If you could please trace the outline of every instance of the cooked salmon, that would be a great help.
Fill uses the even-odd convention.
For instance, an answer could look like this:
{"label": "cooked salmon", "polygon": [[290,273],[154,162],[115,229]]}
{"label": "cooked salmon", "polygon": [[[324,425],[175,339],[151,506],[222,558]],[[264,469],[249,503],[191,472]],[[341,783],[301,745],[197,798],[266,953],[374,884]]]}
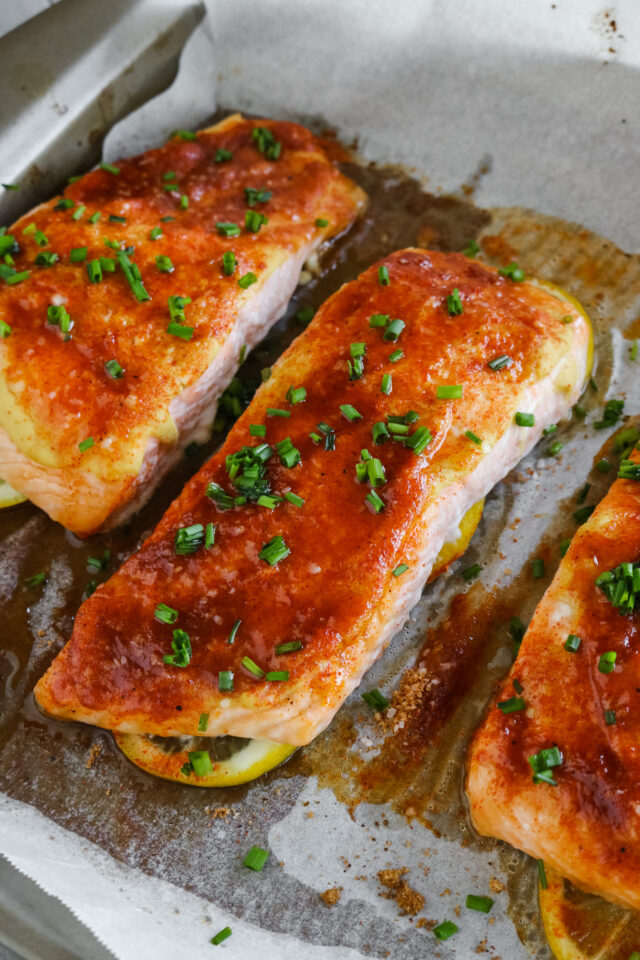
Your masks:
{"label": "cooked salmon", "polygon": [[619,479],[575,535],[524,636],[517,659],[474,740],[469,755],[467,788],[473,822],[480,833],[498,837],[551,865],[579,887],[635,909],[640,909],[640,723],[638,705],[640,698],[640,571],[634,588],[632,568],[638,569],[640,554],[640,454],[634,452],[621,468],[622,475],[638,479]]}
{"label": "cooked salmon", "polygon": [[281,358],[219,450],[190,481],[143,546],[79,610],[71,639],[36,687],[36,699],[48,714],[123,731],[169,735],[192,734],[206,713],[206,733],[306,744],[325,727],[407,618],[444,543],[455,539],[462,516],[535,445],[544,427],[565,415],[582,390],[588,363],[590,328],[585,316],[571,304],[531,283],[517,282],[463,255],[408,249],[392,254],[335,293]]}
{"label": "cooked salmon", "polygon": [[237,114],[200,133],[177,132],[163,147],[94,170],[68,186],[63,195],[24,215],[0,240],[0,476],[79,537],[119,525],[143,505],[192,440],[208,436],[218,398],[232,378],[242,355],[256,344],[283,313],[307,258],[330,238],[346,230],[366,201],[363,192],[340,172],[321,142],[303,127],[293,123],[246,119]]}

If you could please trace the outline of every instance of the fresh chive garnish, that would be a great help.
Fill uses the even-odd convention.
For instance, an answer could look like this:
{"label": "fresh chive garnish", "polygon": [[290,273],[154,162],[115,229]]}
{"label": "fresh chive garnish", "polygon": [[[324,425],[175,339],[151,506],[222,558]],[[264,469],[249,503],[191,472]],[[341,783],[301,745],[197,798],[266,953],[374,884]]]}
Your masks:
{"label": "fresh chive garnish", "polygon": [[175,171],[171,170],[166,172],[162,175],[162,179],[165,181],[170,180],[175,180],[177,175]]}
{"label": "fresh chive garnish", "polygon": [[43,247],[48,245],[49,241],[48,237],[40,230],[36,230],[34,234],[34,239],[38,246]]}
{"label": "fresh chive garnish", "polygon": [[273,567],[283,559],[290,555],[291,551],[281,535],[276,535],[271,540],[264,544],[258,555],[260,559],[264,561]]}
{"label": "fresh chive garnish", "polygon": [[591,488],[591,483],[585,483],[578,493],[576,497],[576,503],[583,504],[589,491]]}
{"label": "fresh chive garnish", "polygon": [[300,308],[296,311],[295,316],[299,323],[306,324],[310,322],[313,318],[315,314],[315,309],[309,306]]}
{"label": "fresh chive garnish", "polygon": [[392,391],[392,377],[390,373],[385,373],[382,378],[381,383],[381,392],[386,395],[390,395]]}
{"label": "fresh chive garnish", "polygon": [[158,270],[163,273],[172,273],[174,269],[171,259],[165,255],[157,255],[155,258],[155,263]]}
{"label": "fresh chive garnish", "polygon": [[594,423],[593,425],[595,429],[604,429],[615,425],[621,418],[624,408],[624,400],[611,399],[606,403],[601,420]]}
{"label": "fresh chive garnish", "polygon": [[99,260],[101,268],[103,272],[115,272],[116,266],[115,262],[113,259],[106,257],[100,257]]}
{"label": "fresh chive garnish", "polygon": [[155,241],[163,236],[162,230],[158,225],[149,231],[149,240]]}
{"label": "fresh chive garnish", "polygon": [[376,314],[369,317],[369,326],[372,328],[385,328],[390,321],[390,315],[386,314]]}
{"label": "fresh chive garnish", "polygon": [[473,910],[487,914],[492,910],[495,900],[487,896],[467,895],[465,904],[467,908]]}
{"label": "fresh chive garnish", "polygon": [[257,282],[257,277],[252,271],[248,272],[238,279],[237,283],[240,288],[245,289]]}
{"label": "fresh chive garnish", "polygon": [[75,221],[79,221],[84,214],[86,210],[86,205],[79,205],[74,211],[70,217]]}
{"label": "fresh chive garnish", "polygon": [[185,325],[185,316],[184,309],[191,302],[191,298],[177,295],[173,295],[168,298],[168,306],[170,317],[170,322],[167,327],[167,332],[184,340],[191,340],[195,328]]}
{"label": "fresh chive garnish", "polygon": [[380,487],[386,485],[386,473],[381,461],[377,458],[370,458],[366,464],[366,469],[368,480],[372,487]]}
{"label": "fresh chive garnish", "polygon": [[89,217],[88,218],[88,222],[92,223],[93,224],[97,223],[101,218],[102,215],[100,211],[96,211]]}
{"label": "fresh chive garnish", "polygon": [[397,362],[404,357],[404,351],[399,349],[392,352],[389,356],[389,361],[393,363]]}
{"label": "fresh chive garnish", "polygon": [[178,528],[174,537],[174,550],[177,555],[187,555],[195,553],[204,543],[204,528],[202,524],[194,524],[189,526]]}
{"label": "fresh chive garnish", "polygon": [[291,491],[286,492],[283,498],[295,506],[300,508],[305,504],[305,500],[297,495]]}
{"label": "fresh chive garnish", "polygon": [[436,389],[436,397],[439,399],[460,399],[463,395],[463,385],[439,385]]}
{"label": "fresh chive garnish", "polygon": [[251,209],[246,211],[245,216],[245,221],[244,226],[247,231],[256,233],[260,231],[261,227],[268,224],[269,220],[267,216],[255,210]]}
{"label": "fresh chive garnish", "polygon": [[126,224],[126,217],[119,215],[108,215],[108,222],[122,224]]}
{"label": "fresh chive garnish", "polygon": [[637,481],[640,480],[640,464],[628,459],[623,459],[620,463],[618,473],[618,478]]}
{"label": "fresh chive garnish", "polygon": [[81,453],[85,452],[93,446],[95,442],[92,437],[88,437],[79,443],[78,446]]}
{"label": "fresh chive garnish", "polygon": [[458,932],[459,928],[453,921],[445,920],[433,928],[433,935],[440,941],[445,941]]}
{"label": "fresh chive garnish", "polygon": [[47,577],[46,572],[40,572],[27,578],[23,581],[25,588],[33,588],[42,584],[46,581]]}
{"label": "fresh chive garnish", "polygon": [[212,774],[213,770],[211,759],[207,751],[201,751],[190,751],[188,754],[190,764],[195,775],[200,777],[204,777]]}
{"label": "fresh chive garnish", "polygon": [[275,651],[276,655],[284,655],[302,649],[303,645],[300,640],[295,640],[280,644],[275,647]]}
{"label": "fresh chive garnish", "polygon": [[476,434],[469,430],[466,430],[464,436],[473,443],[478,446],[482,444],[482,439],[476,435]]}
{"label": "fresh chive garnish", "polygon": [[209,713],[202,713],[199,718],[198,727],[198,732],[202,733],[206,731],[208,726],[209,720]]}
{"label": "fresh chive garnish", "polygon": [[155,609],[154,615],[156,620],[164,624],[172,624],[176,622],[178,618],[178,611],[164,603],[159,603]]}
{"label": "fresh chive garnish", "polygon": [[461,315],[463,312],[463,305],[460,296],[460,290],[456,287],[446,298],[446,304],[448,313],[452,316]]}
{"label": "fresh chive garnish", "polygon": [[266,412],[267,416],[272,416],[285,418],[289,418],[291,415],[291,411],[275,408],[267,407]]}
{"label": "fresh chive garnish", "polygon": [[502,276],[514,282],[522,282],[525,278],[524,272],[515,261],[511,261],[507,266],[498,270],[498,273]]}
{"label": "fresh chive garnish", "polygon": [[241,619],[239,619],[234,622],[227,641],[228,644],[233,644],[235,640],[236,635],[241,624]]}
{"label": "fresh chive garnish", "polygon": [[99,164],[99,168],[104,171],[112,174],[117,176],[120,172],[120,168],[112,164],[106,163],[104,162]]}
{"label": "fresh chive garnish", "polygon": [[286,682],[289,678],[289,671],[270,671],[265,674],[265,680],[269,681]]}
{"label": "fresh chive garnish", "polygon": [[245,187],[244,193],[246,202],[249,207],[254,207],[258,204],[268,202],[272,196],[272,192],[267,190],[248,187]]}
{"label": "fresh chive garnish", "polygon": [[234,675],[232,671],[219,671],[218,678],[218,687],[220,692],[229,692],[234,690]]}
{"label": "fresh chive garnish", "polygon": [[405,563],[400,563],[397,567],[393,569],[392,574],[395,578],[399,577],[409,569],[409,566]]}
{"label": "fresh chive garnish", "polygon": [[462,578],[468,583],[474,580],[478,576],[482,569],[481,565],[477,562],[472,565],[461,572]]}
{"label": "fresh chive garnish", "polygon": [[184,210],[188,209],[189,203],[189,199],[187,195],[183,194],[180,198],[180,208]]}
{"label": "fresh chive garnish", "polygon": [[252,139],[255,141],[258,151],[270,160],[277,160],[280,155],[282,146],[281,142],[277,141],[269,128],[263,127],[257,127],[252,130]]}
{"label": "fresh chive garnish", "polygon": [[605,722],[607,726],[616,724],[616,714],[615,710],[609,709],[604,709],[604,716]]}
{"label": "fresh chive garnish", "polygon": [[6,339],[10,336],[12,332],[12,328],[10,324],[3,320],[0,320],[0,339]]}
{"label": "fresh chive garnish", "polygon": [[140,271],[138,267],[123,250],[118,250],[116,254],[117,261],[128,283],[135,298],[140,302],[144,302],[151,299],[142,282]]}
{"label": "fresh chive garnish", "polygon": [[557,431],[558,427],[557,424],[551,424],[545,427],[544,427],[542,432],[544,436],[549,435]]}
{"label": "fresh chive garnish", "polygon": [[494,371],[498,371],[504,368],[509,366],[513,363],[513,359],[509,355],[503,354],[505,355],[500,355],[487,362],[490,369]]}
{"label": "fresh chive garnish", "polygon": [[194,330],[194,328],[171,321],[167,327],[167,333],[184,340],[191,340]]}
{"label": "fresh chive garnish", "polygon": [[386,710],[390,702],[378,689],[373,689],[366,692],[361,695],[363,700],[373,709],[377,712],[380,712]]}
{"label": "fresh chive garnish", "polygon": [[576,418],[583,419],[587,416],[587,410],[579,404],[575,404],[572,409],[573,414]]}
{"label": "fresh chive garnish", "polygon": [[52,325],[58,326],[61,332],[65,335],[64,340],[68,340],[70,336],[69,332],[73,326],[73,322],[66,308],[62,305],[55,305],[51,304],[47,309],[47,322]]}
{"label": "fresh chive garnish", "polygon": [[178,137],[183,140],[188,141],[194,141],[196,138],[196,133],[188,130],[176,129],[171,132],[168,139],[172,139]]}
{"label": "fresh chive garnish", "polygon": [[595,505],[587,505],[577,509],[577,510],[573,512],[573,517],[578,524],[584,523],[591,515],[595,509]]}
{"label": "fresh chive garnish", "polygon": [[557,746],[543,749],[537,753],[528,757],[528,761],[533,771],[533,783],[545,783],[553,786],[557,785],[550,771],[555,767],[562,765],[563,761],[563,755]]}
{"label": "fresh chive garnish", "polygon": [[551,457],[555,457],[563,448],[564,444],[560,441],[556,441],[550,445],[547,450],[547,455]]}
{"label": "fresh chive garnish", "polygon": [[171,647],[174,653],[163,656],[163,662],[168,665],[172,665],[182,668],[186,667],[190,662],[192,651],[189,634],[185,631],[180,629],[174,629]]}
{"label": "fresh chive garnish", "polygon": [[383,422],[376,422],[372,428],[373,443],[377,445],[382,445],[390,438],[390,434],[386,426]]}
{"label": "fresh chive garnish", "polygon": [[162,185],[164,190],[168,192],[175,192],[179,191],[179,185],[175,182],[171,182],[169,183],[165,183]]}
{"label": "fresh chive garnish", "polygon": [[208,522],[205,526],[205,540],[204,545],[205,549],[209,549],[213,546],[215,542],[216,526],[212,522]]}
{"label": "fresh chive garnish", "polygon": [[264,494],[259,496],[256,502],[258,506],[265,507],[272,510],[276,508],[282,502],[282,498],[276,496]]}
{"label": "fresh chive garnish", "polygon": [[218,148],[215,153],[214,160],[215,163],[219,163],[231,161],[233,159],[233,155],[232,151],[222,148]]}
{"label": "fresh chive garnish", "polygon": [[359,419],[362,419],[362,415],[350,404],[344,404],[340,405],[340,409],[343,415],[349,422],[353,422]]}
{"label": "fresh chive garnish", "polygon": [[390,321],[383,334],[383,340],[393,342],[397,341],[405,327],[405,322],[397,318]]}
{"label": "fresh chive garnish", "polygon": [[21,188],[19,184],[7,183],[3,183],[2,185],[5,190],[12,191],[17,191]]}
{"label": "fresh chive garnish", "polygon": [[569,548],[571,542],[571,538],[566,538],[561,540],[559,544],[559,548],[560,556],[564,557]]}
{"label": "fresh chive garnish", "polygon": [[635,362],[638,356],[638,340],[634,340],[629,352],[629,359],[633,362]]}
{"label": "fresh chive garnish", "polygon": [[498,707],[503,714],[509,714],[523,710],[527,707],[524,699],[520,697],[512,697],[506,700],[498,702]]}
{"label": "fresh chive garnish", "polygon": [[319,228],[324,228],[328,226],[330,221],[324,218],[317,218],[315,221],[315,226]]}
{"label": "fresh chive garnish", "polygon": [[463,250],[461,251],[465,256],[470,257],[474,257],[479,252],[480,248],[475,240],[470,240]]}
{"label": "fresh chive garnish", "polygon": [[242,666],[258,679],[262,679],[265,675],[263,670],[248,656],[244,656],[241,660]]}
{"label": "fresh chive garnish", "polygon": [[[232,931],[231,927],[227,926],[223,928],[210,940],[213,945],[218,945],[228,938],[232,935]],[[223,151],[218,151],[219,153]]]}
{"label": "fresh chive garnish", "polygon": [[235,253],[232,251],[224,251],[222,259],[223,271],[224,275],[229,276],[233,275],[237,266],[237,259]]}
{"label": "fresh chive garnish", "polygon": [[598,671],[604,674],[608,674],[614,671],[617,658],[617,653],[613,651],[607,651],[601,655],[598,662]]}
{"label": "fresh chive garnish", "polygon": [[[416,456],[420,456],[431,441],[433,436],[427,427],[421,426],[416,429],[412,434],[404,439],[404,446],[412,450]],[[391,432],[392,426],[390,422],[389,428]]]}
{"label": "fresh chive garnish", "polygon": [[77,263],[86,261],[88,251],[88,247],[78,247],[70,250],[69,257],[70,262]]}
{"label": "fresh chive garnish", "polygon": [[561,322],[566,325],[572,323],[574,318],[570,315],[563,315],[565,316],[561,317]]}
{"label": "fresh chive garnish", "polygon": [[541,889],[545,890],[548,888],[548,884],[544,862],[544,861],[538,858],[537,865],[539,885]]}
{"label": "fresh chive garnish", "polygon": [[59,260],[59,256],[57,253],[46,251],[38,253],[35,259],[35,264],[39,266],[51,267]]}
{"label": "fresh chive garnish", "polygon": [[258,846],[253,846],[243,860],[243,865],[257,872],[261,871],[265,865],[270,855],[268,851]]}
{"label": "fresh chive garnish", "polygon": [[216,225],[216,229],[221,236],[230,237],[240,236],[241,232],[241,229],[235,222],[218,222]]}
{"label": "fresh chive garnish", "polygon": [[572,634],[568,634],[567,638],[564,644],[564,649],[569,652],[573,653],[577,652],[579,648],[581,643],[581,639],[579,636]]}
{"label": "fresh chive garnish", "polygon": [[110,359],[105,364],[105,368],[110,377],[114,379],[121,379],[124,375],[124,370],[116,359]]}
{"label": "fresh chive garnish", "polygon": [[535,558],[531,560],[531,570],[532,574],[535,579],[539,579],[543,577],[545,572],[545,567],[543,558]]}
{"label": "fresh chive garnish", "polygon": [[369,503],[373,509],[376,514],[378,514],[385,509],[385,503],[380,497],[375,490],[370,490],[366,496],[365,501]]}
{"label": "fresh chive garnish", "polygon": [[265,425],[255,424],[250,424],[249,430],[250,436],[257,437],[265,437],[266,435],[267,429]]}
{"label": "fresh chive garnish", "polygon": [[307,392],[305,387],[298,387],[296,388],[291,385],[288,390],[286,396],[286,400],[292,405],[296,405],[306,400]]}
{"label": "fresh chive garnish", "polygon": [[35,222],[30,222],[22,231],[22,235],[29,236],[35,234],[37,227]]}
{"label": "fresh chive garnish", "polygon": [[381,286],[386,286],[390,284],[390,277],[388,267],[385,265],[383,265],[378,268],[378,281]]}
{"label": "fresh chive garnish", "polygon": [[515,422],[518,426],[525,427],[530,427],[534,426],[535,422],[535,415],[530,413],[516,412],[515,417]]}
{"label": "fresh chive garnish", "polygon": [[66,210],[71,208],[75,206],[75,202],[73,199],[65,197],[61,197],[58,201],[54,207],[54,210]]}
{"label": "fresh chive garnish", "polygon": [[16,285],[29,278],[30,272],[26,270],[17,273],[16,270],[4,264],[0,264],[0,276],[8,286]]}

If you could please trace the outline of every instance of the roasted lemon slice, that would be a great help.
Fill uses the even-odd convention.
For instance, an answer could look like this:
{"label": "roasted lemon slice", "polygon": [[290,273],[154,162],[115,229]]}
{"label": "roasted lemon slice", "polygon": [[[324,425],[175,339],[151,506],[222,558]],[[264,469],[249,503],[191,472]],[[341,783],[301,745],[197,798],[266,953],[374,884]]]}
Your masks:
{"label": "roasted lemon slice", "polygon": [[627,960],[640,950],[640,914],[611,903],[597,896],[580,891],[550,868],[546,866],[547,888],[539,891],[540,909],[546,935],[556,960]]}
{"label": "roasted lemon slice", "polygon": [[587,376],[592,372],[594,356],[594,335],[592,322],[583,305],[573,296],[563,288],[550,281],[532,279],[530,282],[549,292],[560,299],[566,302],[581,314],[588,324],[590,336],[587,358]]}
{"label": "roasted lemon slice", "polygon": [[13,488],[5,481],[0,478],[0,509],[13,506],[24,502],[28,499]]}
{"label": "roasted lemon slice", "polygon": [[451,563],[465,552],[481,518],[484,504],[484,499],[474,504],[461,519],[459,527],[460,533],[458,538],[454,541],[444,544],[437,557],[429,577],[429,583],[440,575]]}
{"label": "roasted lemon slice", "polygon": [[200,737],[163,738],[154,736],[113,732],[116,744],[132,763],[144,771],[161,778],[200,787],[223,787],[239,785],[253,780],[287,760],[297,748],[293,746],[262,740],[227,737],[206,738]]}

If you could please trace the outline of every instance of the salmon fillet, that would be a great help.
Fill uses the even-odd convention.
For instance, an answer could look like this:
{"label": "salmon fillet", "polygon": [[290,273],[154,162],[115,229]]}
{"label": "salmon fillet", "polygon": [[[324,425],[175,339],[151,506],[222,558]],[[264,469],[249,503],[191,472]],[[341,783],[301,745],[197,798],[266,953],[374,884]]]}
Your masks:
{"label": "salmon fillet", "polygon": [[[525,635],[515,664],[472,744],[469,755],[467,788],[473,822],[480,833],[498,837],[553,866],[579,887],[635,909],[640,909],[640,771],[638,701],[640,697],[640,622],[637,612],[624,614],[610,600],[596,578],[622,564],[637,564],[640,559],[640,482],[618,478],[586,523],[579,528]],[[525,703],[513,712],[503,713],[497,704],[512,706],[514,696]],[[634,450],[629,462],[640,465],[640,454]],[[640,475],[640,466],[627,466],[625,472]],[[529,761],[549,749],[560,752]],[[542,769],[534,781],[532,762]]]}
{"label": "salmon fillet", "polygon": [[63,195],[26,214],[0,240],[0,253],[10,252],[15,266],[0,261],[0,380],[0,476],[66,527],[81,537],[119,525],[145,503],[190,442],[207,438],[219,397],[234,375],[242,351],[253,347],[283,313],[308,255],[349,226],[366,200],[363,192],[337,169],[320,141],[298,124],[233,117],[197,134],[179,133],[161,148],[91,171],[68,187]]}
{"label": "salmon fillet", "polygon": [[[36,687],[37,701],[48,714],[128,732],[178,735],[196,732],[201,714],[208,714],[207,734],[259,738],[305,745],[325,727],[407,618],[444,543],[455,539],[461,518],[535,444],[545,426],[563,416],[579,396],[586,374],[590,334],[588,321],[577,309],[532,284],[511,282],[491,268],[459,255],[408,249],[391,255],[333,294],[279,361],[219,450],[186,487],[140,550],[80,608],[71,639]],[[270,509],[268,500],[232,505],[246,487],[242,455],[264,443],[274,452],[265,460],[262,484],[268,495],[295,495]],[[215,525],[215,545],[176,555],[176,536],[201,542],[207,524]],[[188,633],[192,657],[183,667],[162,661],[184,643],[176,629]],[[174,624],[160,623],[154,613],[159,603],[177,611]],[[513,420],[517,410],[535,415],[534,427],[520,427]],[[437,398],[439,385],[454,385],[460,399]],[[495,370],[488,364],[504,354],[509,362]]]}

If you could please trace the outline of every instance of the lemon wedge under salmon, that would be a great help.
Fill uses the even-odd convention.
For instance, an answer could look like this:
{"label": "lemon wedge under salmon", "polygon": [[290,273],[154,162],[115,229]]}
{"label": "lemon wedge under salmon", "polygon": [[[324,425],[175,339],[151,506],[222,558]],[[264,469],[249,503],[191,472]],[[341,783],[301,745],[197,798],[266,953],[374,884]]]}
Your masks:
{"label": "lemon wedge under salmon", "polygon": [[0,478],[0,509],[14,506],[21,503],[26,502],[27,498],[12,487],[5,481]]}

